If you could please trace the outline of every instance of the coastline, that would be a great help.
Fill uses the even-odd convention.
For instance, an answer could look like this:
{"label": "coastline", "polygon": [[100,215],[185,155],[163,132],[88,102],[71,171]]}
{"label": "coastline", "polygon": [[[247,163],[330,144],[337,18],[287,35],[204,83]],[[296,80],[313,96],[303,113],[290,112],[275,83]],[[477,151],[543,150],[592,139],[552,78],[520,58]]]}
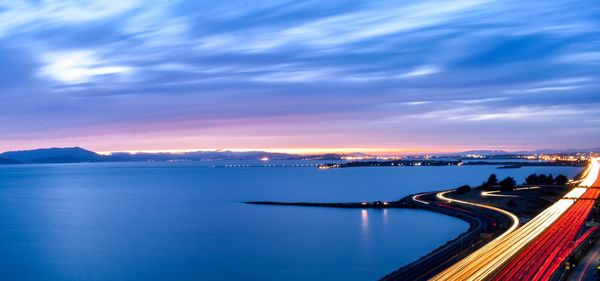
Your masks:
{"label": "coastline", "polygon": [[[438,192],[429,192],[409,195],[397,201],[384,202],[380,201],[368,202],[342,202],[334,203],[312,202],[290,202],[268,201],[248,201],[242,203],[257,205],[314,207],[337,208],[373,209],[390,208],[397,208],[418,209],[438,213],[465,221],[469,224],[469,229],[417,259],[383,276],[380,280],[390,281],[395,280],[427,280],[480,247],[503,233],[510,227],[510,218],[502,213],[474,206],[451,206],[435,197]],[[423,268],[430,269],[424,272]]]}

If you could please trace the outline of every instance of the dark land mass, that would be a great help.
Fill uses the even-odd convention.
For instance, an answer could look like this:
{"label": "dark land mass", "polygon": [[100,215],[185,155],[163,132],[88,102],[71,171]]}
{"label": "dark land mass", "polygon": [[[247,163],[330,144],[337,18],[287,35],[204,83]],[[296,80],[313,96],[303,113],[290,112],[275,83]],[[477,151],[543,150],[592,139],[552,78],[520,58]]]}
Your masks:
{"label": "dark land mass", "polygon": [[533,167],[556,166],[564,166],[585,167],[589,161],[583,161],[579,160],[577,161],[560,161],[538,162],[518,162],[520,161],[512,162],[500,161],[496,162],[490,161],[475,161],[465,162],[462,164],[468,166],[473,165],[491,165],[502,166],[498,168],[510,168]]}
{"label": "dark land mass", "polygon": [[542,149],[525,151],[518,151],[510,152],[502,150],[473,150],[465,151],[457,153],[445,153],[441,155],[449,156],[464,156],[471,155],[494,156],[510,156],[521,155],[544,154],[568,154],[579,153],[600,152],[600,146],[595,148],[579,149]]}
{"label": "dark land mass", "polygon": [[585,167],[588,163],[585,161],[562,161],[540,162],[531,162],[517,161],[513,162],[501,161],[471,161],[465,162],[458,160],[454,161],[438,160],[394,160],[390,161],[359,161],[344,163],[329,163],[318,166],[323,169],[332,168],[368,167],[380,167],[403,166],[456,166],[460,165],[469,166],[485,165],[498,166],[502,166],[499,168],[520,168],[526,166],[534,166],[538,167],[545,166],[566,166]]}
{"label": "dark land mass", "polygon": [[287,202],[265,201],[248,201],[243,203],[249,204],[262,205],[294,206],[317,207],[351,208],[411,208],[410,204],[410,200],[405,198],[401,200],[389,202],[376,201],[372,202],[348,203],[322,203],[300,202]]}
{"label": "dark land mass", "polygon": [[16,160],[4,158],[2,157],[0,157],[0,164],[20,164],[21,162]]}
{"label": "dark land mass", "polygon": [[179,161],[183,162],[190,161],[240,160],[257,160],[265,157],[271,160],[341,160],[346,154],[299,155],[258,151],[239,152],[231,151],[202,151],[179,153],[136,153],[118,152],[108,155],[102,155],[95,152],[78,147],[70,147],[68,148],[50,148],[30,150],[5,152],[0,154],[0,164],[32,164],[55,163],[84,163],[107,162],[142,162]]}
{"label": "dark land mass", "polygon": [[[246,151],[242,152],[225,150],[184,152],[180,153],[139,153],[117,152],[107,155],[101,154],[79,147],[69,147],[65,148],[46,148],[30,150],[3,152],[0,157],[6,160],[0,160],[0,164],[57,163],[113,162],[135,162],[176,161],[180,162],[193,161],[238,160],[258,160],[265,157],[274,160],[342,160],[349,156],[370,158],[374,156],[362,153],[352,153],[342,154],[332,153],[326,154],[304,155],[258,151]],[[420,165],[426,166],[459,165],[508,165],[514,164],[513,168],[533,164],[522,162],[503,162],[499,163],[489,162],[484,163],[474,162],[461,162],[461,159],[470,159],[464,157],[473,154],[484,155],[485,159],[491,160],[496,159],[520,159],[524,155],[531,155],[531,153],[511,153],[504,151],[496,150],[482,151],[468,151],[445,156],[439,155],[432,160],[428,160],[430,156],[418,156],[406,157],[402,160],[382,161],[365,161],[345,163],[343,167],[370,166],[401,166]],[[444,161],[439,159],[449,157],[459,159],[455,161]],[[535,166],[552,165],[541,162],[536,162]],[[335,164],[329,164],[322,167],[336,167]],[[564,150],[563,152],[574,152],[579,150]],[[584,165],[580,163],[568,164],[564,165]],[[593,149],[586,152],[599,150]]]}
{"label": "dark land mass", "polygon": [[0,157],[13,160],[23,163],[62,163],[85,162],[95,162],[102,161],[103,157],[97,153],[77,147],[71,148],[54,148],[19,151],[3,152]]}

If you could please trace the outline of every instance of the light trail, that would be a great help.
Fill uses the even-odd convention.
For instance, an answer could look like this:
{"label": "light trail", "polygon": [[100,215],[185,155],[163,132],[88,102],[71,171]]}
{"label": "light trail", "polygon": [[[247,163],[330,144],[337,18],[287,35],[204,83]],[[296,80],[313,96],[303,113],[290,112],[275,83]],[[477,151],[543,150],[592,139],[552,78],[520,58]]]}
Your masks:
{"label": "light trail", "polygon": [[[584,201],[579,201],[574,205],[555,223],[541,235],[503,269],[498,275],[495,280],[548,280],[552,274],[564,260],[573,249],[573,243],[591,208],[593,201],[586,200]],[[593,189],[586,192],[587,197],[591,191],[596,197],[599,190]]]}
{"label": "light trail", "polygon": [[500,237],[504,236],[513,231],[518,227],[519,223],[519,218],[512,213],[500,208],[495,207],[490,205],[475,203],[470,202],[446,197],[447,194],[454,190],[449,190],[447,191],[436,193],[436,197],[441,200],[443,200],[449,203],[456,203],[473,206],[484,208],[499,212],[504,214],[511,218],[513,223],[509,229],[503,233]]}
{"label": "light trail", "polygon": [[600,158],[596,158],[592,159],[591,164],[588,170],[587,169],[587,174],[584,179],[579,186],[588,187],[592,186],[596,181],[598,177],[598,175],[600,171],[600,162],[598,162]]}
{"label": "light trail", "polygon": [[550,207],[533,219],[527,224],[515,231],[516,226],[512,227],[500,236],[449,268],[436,276],[431,280],[482,280],[492,273],[541,233],[544,229],[553,223],[561,215],[563,211],[569,208],[572,204],[572,200],[561,200]]}
{"label": "light trail", "polygon": [[[445,281],[450,280],[483,280],[490,277],[501,268],[552,225],[575,203],[576,199],[581,197],[588,189],[581,187],[576,187],[566,194],[563,199],[558,200],[557,202],[540,213],[529,222],[520,228],[515,230],[518,225],[518,218],[515,224],[504,233],[468,256],[432,278],[431,280],[441,280]],[[597,159],[592,159],[590,167],[586,172],[582,185],[591,186],[596,180],[600,166]],[[491,206],[463,201],[444,197],[449,191],[438,193],[438,198],[451,202],[484,207],[490,207],[501,210],[508,213],[507,211]]]}
{"label": "light trail", "polygon": [[[498,197],[505,197],[510,198],[519,197],[515,195],[498,194],[496,194],[501,192],[501,190],[494,190],[492,191],[483,191],[481,192],[481,196]],[[532,186],[534,187],[529,187],[515,188],[514,191],[529,190],[534,189],[538,189],[541,187],[537,186]]]}
{"label": "light trail", "polygon": [[[586,231],[583,235],[578,238],[578,234],[584,225],[587,218],[600,192],[597,188],[584,189],[587,191],[578,199],[594,199],[592,200],[577,200],[569,210],[565,212],[563,216],[541,235],[522,252],[517,256],[496,276],[495,280],[549,280],[554,273],[573,251],[591,233],[592,229]],[[586,172],[586,177],[581,183],[593,187],[600,187],[600,180],[598,177],[599,164],[595,158],[590,165],[591,169]]]}
{"label": "light trail", "polygon": [[413,201],[414,201],[424,204],[428,205],[430,203],[426,201],[420,199],[420,197],[424,195],[428,194],[430,193],[421,193],[419,194],[415,194],[417,195],[412,196]]}
{"label": "light trail", "polygon": [[[574,184],[576,183],[580,183],[584,181],[588,176],[591,169],[591,165],[588,165],[584,171],[581,175],[581,179],[577,180],[573,180],[570,182]],[[593,159],[592,160],[593,162]]]}
{"label": "light trail", "polygon": [[495,190],[493,191],[483,191],[481,192],[481,196],[492,197],[503,197],[510,198],[519,197],[515,195],[498,194],[496,194],[502,192],[499,190]]}

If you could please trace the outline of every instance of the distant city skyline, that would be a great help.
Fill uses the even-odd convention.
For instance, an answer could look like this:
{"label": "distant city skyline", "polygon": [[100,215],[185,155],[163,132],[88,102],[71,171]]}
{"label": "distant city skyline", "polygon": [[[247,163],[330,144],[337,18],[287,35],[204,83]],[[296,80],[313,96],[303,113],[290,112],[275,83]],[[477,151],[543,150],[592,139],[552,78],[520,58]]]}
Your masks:
{"label": "distant city skyline", "polygon": [[340,154],[363,153],[377,156],[410,155],[414,155],[459,153],[471,151],[497,151],[516,152],[551,151],[564,152],[579,151],[584,152],[590,150],[598,151],[598,147],[562,148],[543,147],[521,148],[504,148],[482,147],[417,147],[405,148],[383,147],[326,147],[322,148],[316,147],[297,147],[287,148],[283,147],[275,148],[260,147],[248,148],[238,147],[224,148],[220,147],[214,148],[193,148],[171,149],[125,149],[99,150],[83,145],[67,145],[63,146],[49,145],[44,146],[25,146],[8,148],[0,151],[0,153],[10,151],[31,150],[49,148],[57,148],[80,147],[93,151],[99,154],[106,155],[119,152],[130,153],[179,153],[205,151],[228,151],[239,152],[260,151],[274,153],[281,153],[305,155],[316,154],[327,154],[329,153]]}
{"label": "distant city skyline", "polygon": [[[366,147],[356,148],[345,147],[341,148],[336,148],[236,148],[226,149],[192,149],[148,150],[134,150],[96,151],[101,154],[109,154],[117,152],[138,153],[180,153],[202,151],[232,151],[237,152],[260,151],[276,153],[301,154],[299,155],[337,153],[342,154],[361,153],[375,155],[388,155],[386,156],[399,155],[443,154],[452,153],[459,153],[475,151],[503,151],[511,153],[514,152],[531,152],[539,150],[554,150],[552,149],[527,149],[523,150],[511,149],[490,149],[482,148],[478,149],[450,148],[413,148],[409,149],[387,148],[370,148]],[[591,149],[598,151],[598,147],[581,148],[582,152]],[[556,151],[563,151],[567,152],[578,149],[556,149]]]}
{"label": "distant city skyline", "polygon": [[398,153],[438,153],[480,149],[518,150],[596,148],[600,134],[600,32],[600,7],[591,1],[549,1],[539,2],[479,0],[457,1],[378,1],[368,2],[338,1],[178,1],[104,0],[71,2],[55,1],[5,1],[0,6],[0,151],[79,146],[96,151],[260,150],[293,153],[331,152]]}

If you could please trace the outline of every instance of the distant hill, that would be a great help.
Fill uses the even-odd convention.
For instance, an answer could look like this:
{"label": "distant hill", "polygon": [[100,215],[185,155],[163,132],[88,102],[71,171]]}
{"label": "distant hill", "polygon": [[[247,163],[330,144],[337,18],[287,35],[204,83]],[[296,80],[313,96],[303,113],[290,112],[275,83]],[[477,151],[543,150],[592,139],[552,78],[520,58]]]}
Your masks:
{"label": "distant hill", "polygon": [[461,156],[468,155],[484,155],[488,156],[495,155],[504,155],[511,154],[513,153],[501,150],[469,150],[471,151],[466,151],[458,153],[458,155],[463,155]]}
{"label": "distant hill", "polygon": [[290,154],[278,153],[272,153],[260,151],[239,152],[227,151],[195,151],[197,152],[173,153],[138,153],[116,152],[109,155],[105,156],[108,161],[122,162],[125,161],[165,161],[180,160],[195,161],[218,160],[257,160],[266,157],[272,160],[279,160],[296,159],[300,156]]}
{"label": "distant hill", "polygon": [[5,152],[0,155],[0,157],[11,160],[24,163],[68,163],[91,162],[95,162],[106,161],[106,158],[94,152],[78,147],[72,147],[70,148],[50,148],[30,150]]}
{"label": "distant hill", "polygon": [[4,158],[0,157],[0,164],[18,164],[22,162],[16,160]]}
{"label": "distant hill", "polygon": [[582,152],[580,153],[595,152],[600,152],[600,148],[592,148],[588,149],[543,149],[527,151],[516,151],[510,152],[502,150],[471,150],[462,152],[454,153],[448,153],[443,155],[454,155],[458,156],[475,155],[491,156],[508,155],[518,155],[541,154],[552,154],[571,153],[575,153]]}
{"label": "distant hill", "polygon": [[516,154],[516,153],[504,151],[505,150],[471,150],[467,151],[450,153],[444,153],[439,155],[448,156],[461,156],[463,157],[469,155],[477,155],[488,156],[509,155]]}
{"label": "distant hill", "polygon": [[109,155],[100,155],[95,152],[78,147],[71,147],[69,148],[49,148],[19,151],[11,151],[0,154],[0,164],[33,163],[71,163],[94,162],[136,162],[159,161],[200,161],[223,160],[258,160],[266,157],[271,160],[338,160],[347,155],[341,154],[303,155],[257,151],[238,152],[226,150],[208,151],[200,151],[180,153],[138,153],[116,152]]}
{"label": "distant hill", "polygon": [[[47,148],[30,150],[5,152],[0,154],[0,164],[39,163],[72,163],[95,162],[137,162],[160,161],[203,161],[226,160],[258,160],[264,158],[271,160],[340,160],[348,156],[369,156],[368,154],[360,153],[335,154],[335,153],[324,154],[304,155],[258,151],[251,151],[239,152],[226,150],[204,151],[199,151],[179,153],[139,153],[117,152],[107,155],[101,155],[95,152],[78,147],[70,147],[66,148]],[[523,151],[509,152],[502,150],[471,150],[462,152],[441,154],[439,155],[452,156],[481,155],[487,156],[520,155],[526,154],[590,152],[600,152],[600,148],[595,148],[591,149],[568,149],[562,150],[546,149],[531,151]]]}
{"label": "distant hill", "polygon": [[330,154],[312,155],[308,155],[298,156],[299,158],[307,160],[339,160],[346,156],[365,155],[363,154],[358,153],[348,154],[338,154],[328,153]]}
{"label": "distant hill", "polygon": [[338,160],[347,155],[341,154],[302,155],[259,151],[238,152],[225,150],[227,151],[203,151],[179,153],[136,153],[116,152],[106,156],[106,160],[118,162],[127,161],[168,161],[177,160],[196,161],[219,160],[258,160],[265,157],[271,160]]}
{"label": "distant hill", "polygon": [[513,153],[518,154],[552,154],[571,153],[575,153],[580,152],[584,153],[591,152],[600,152],[600,148],[591,148],[587,149],[543,149],[531,151],[518,151]]}

